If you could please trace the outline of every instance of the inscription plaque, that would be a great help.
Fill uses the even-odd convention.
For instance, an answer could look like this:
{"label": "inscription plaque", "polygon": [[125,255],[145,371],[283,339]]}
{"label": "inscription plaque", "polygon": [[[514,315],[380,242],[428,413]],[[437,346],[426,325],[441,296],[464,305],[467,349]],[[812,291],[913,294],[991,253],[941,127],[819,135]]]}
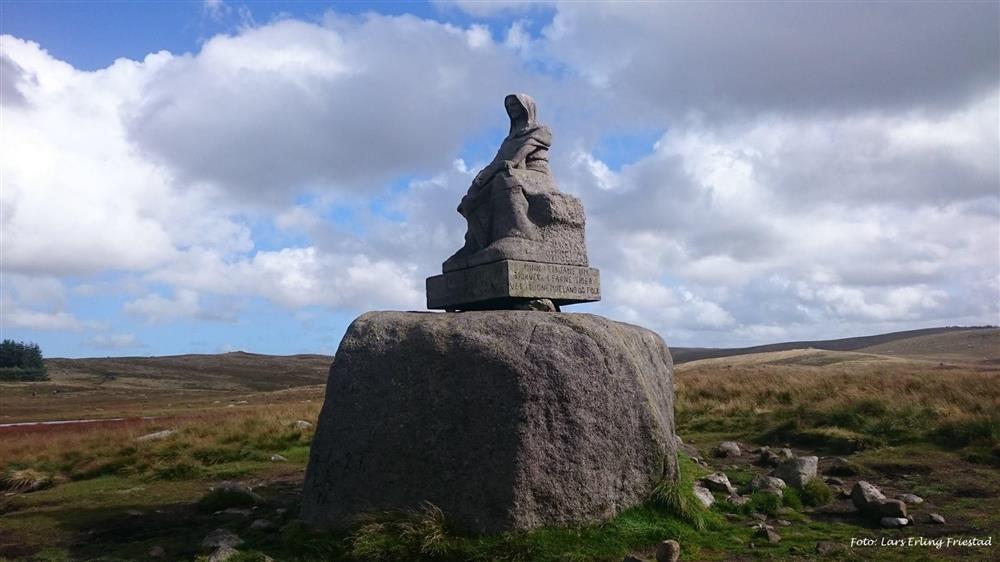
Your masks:
{"label": "inscription plaque", "polygon": [[427,309],[462,310],[471,310],[494,307],[505,302],[520,300],[549,299],[558,305],[600,301],[599,271],[595,268],[514,260],[503,260],[466,269],[446,273],[428,278],[426,282]]}

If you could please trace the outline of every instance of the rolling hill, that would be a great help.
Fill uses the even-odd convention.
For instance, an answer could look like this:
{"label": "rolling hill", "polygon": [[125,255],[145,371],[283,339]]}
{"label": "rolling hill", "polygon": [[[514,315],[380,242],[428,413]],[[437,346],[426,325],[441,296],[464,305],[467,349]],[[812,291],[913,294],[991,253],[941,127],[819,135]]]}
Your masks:
{"label": "rolling hill", "polygon": [[801,349],[815,349],[831,351],[854,351],[890,355],[921,355],[926,358],[941,357],[942,361],[958,356],[976,360],[989,360],[1000,357],[1000,329],[993,327],[940,327],[867,336],[827,340],[801,341],[787,342],[740,348],[694,348],[676,347],[671,349],[675,365],[704,359]]}

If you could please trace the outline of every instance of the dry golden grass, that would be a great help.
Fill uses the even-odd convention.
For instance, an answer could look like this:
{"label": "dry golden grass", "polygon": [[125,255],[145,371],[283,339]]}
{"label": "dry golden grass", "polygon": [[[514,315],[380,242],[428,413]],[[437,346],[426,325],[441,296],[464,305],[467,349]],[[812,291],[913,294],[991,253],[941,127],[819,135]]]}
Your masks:
{"label": "dry golden grass", "polygon": [[977,442],[990,446],[996,444],[1000,406],[1000,372],[991,367],[969,364],[951,364],[847,352],[796,350],[698,361],[678,366],[676,370],[678,424],[682,427],[702,431],[750,430],[764,432],[786,425],[785,439],[805,431],[824,431],[832,437],[867,437],[870,443],[930,440],[936,435],[943,439],[957,430],[973,432],[958,437],[958,447]]}
{"label": "dry golden grass", "polygon": [[[198,416],[129,421],[110,425],[86,424],[48,427],[38,430],[5,433],[0,441],[0,469],[15,470],[29,467],[56,478],[85,479],[108,474],[137,475],[163,479],[178,479],[195,477],[227,465],[268,460],[271,454],[304,457],[312,438],[313,428],[300,429],[293,423],[302,420],[315,424],[320,408],[319,402],[298,402],[235,408],[224,408]],[[167,429],[175,432],[162,439],[139,441],[140,436]]]}

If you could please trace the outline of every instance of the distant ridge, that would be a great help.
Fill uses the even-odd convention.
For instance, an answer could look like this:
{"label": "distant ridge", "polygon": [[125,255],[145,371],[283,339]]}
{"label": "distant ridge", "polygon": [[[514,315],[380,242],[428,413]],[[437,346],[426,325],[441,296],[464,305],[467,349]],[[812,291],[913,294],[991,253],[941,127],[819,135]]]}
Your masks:
{"label": "distant ridge", "polygon": [[705,359],[798,349],[811,348],[832,351],[855,351],[865,348],[911,338],[954,332],[996,329],[996,326],[968,327],[958,327],[952,326],[904,331],[868,336],[827,340],[786,342],[741,348],[689,348],[681,347],[671,348],[671,353],[675,364],[680,364]]}

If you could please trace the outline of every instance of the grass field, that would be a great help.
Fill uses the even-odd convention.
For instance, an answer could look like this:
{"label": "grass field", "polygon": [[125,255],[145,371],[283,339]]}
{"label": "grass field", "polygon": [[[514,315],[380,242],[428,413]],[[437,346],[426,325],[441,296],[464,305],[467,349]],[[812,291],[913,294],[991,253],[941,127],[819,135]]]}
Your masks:
{"label": "grass field", "polygon": [[[115,378],[97,385],[108,364],[61,365],[49,383],[5,385],[3,403],[16,408],[8,421],[116,416],[149,411],[149,401],[170,396],[155,419],[0,431],[0,560],[197,560],[210,554],[200,541],[215,528],[231,529],[245,541],[236,560],[399,560],[620,561],[628,552],[651,557],[656,542],[670,538],[682,543],[682,560],[854,559],[877,560],[997,559],[997,547],[849,547],[851,538],[892,539],[915,537],[997,537],[1000,526],[1000,371],[996,331],[993,340],[971,340],[944,333],[950,341],[895,342],[881,353],[796,350],[694,361],[676,368],[678,433],[712,465],[700,466],[682,455],[682,484],[662,488],[647,502],[599,526],[549,529],[487,537],[467,536],[454,530],[446,517],[429,506],[409,513],[373,514],[348,533],[315,532],[296,520],[301,483],[313,430],[297,421],[316,421],[328,359],[298,358],[285,380],[297,380],[291,389],[260,374],[249,357],[235,357],[239,366],[179,389],[171,381],[185,378],[176,358],[157,376],[139,374],[157,367],[144,363],[132,372],[127,361],[119,361]],[[692,480],[711,471],[724,471],[735,484],[744,483],[763,470],[750,454],[733,459],[714,459],[710,453],[721,440],[737,440],[746,445],[791,446],[798,454],[819,454],[823,470],[834,455],[846,458],[856,470],[827,502],[792,497],[781,504],[756,494],[745,507],[721,501],[703,511],[689,493]],[[912,509],[917,525],[888,531],[861,519],[837,492],[859,478],[877,484],[890,496],[914,492],[926,500]],[[224,480],[250,485],[262,500],[249,503],[221,497],[209,490]],[[782,541],[773,545],[754,537],[752,526],[759,516],[776,526]],[[934,511],[947,517],[946,525],[929,525],[925,518]],[[150,441],[138,438],[164,429],[174,433]],[[57,395],[37,389],[67,388]],[[268,372],[284,372],[267,362]],[[19,403],[34,400],[35,409]],[[244,377],[241,368],[258,374]]]}

